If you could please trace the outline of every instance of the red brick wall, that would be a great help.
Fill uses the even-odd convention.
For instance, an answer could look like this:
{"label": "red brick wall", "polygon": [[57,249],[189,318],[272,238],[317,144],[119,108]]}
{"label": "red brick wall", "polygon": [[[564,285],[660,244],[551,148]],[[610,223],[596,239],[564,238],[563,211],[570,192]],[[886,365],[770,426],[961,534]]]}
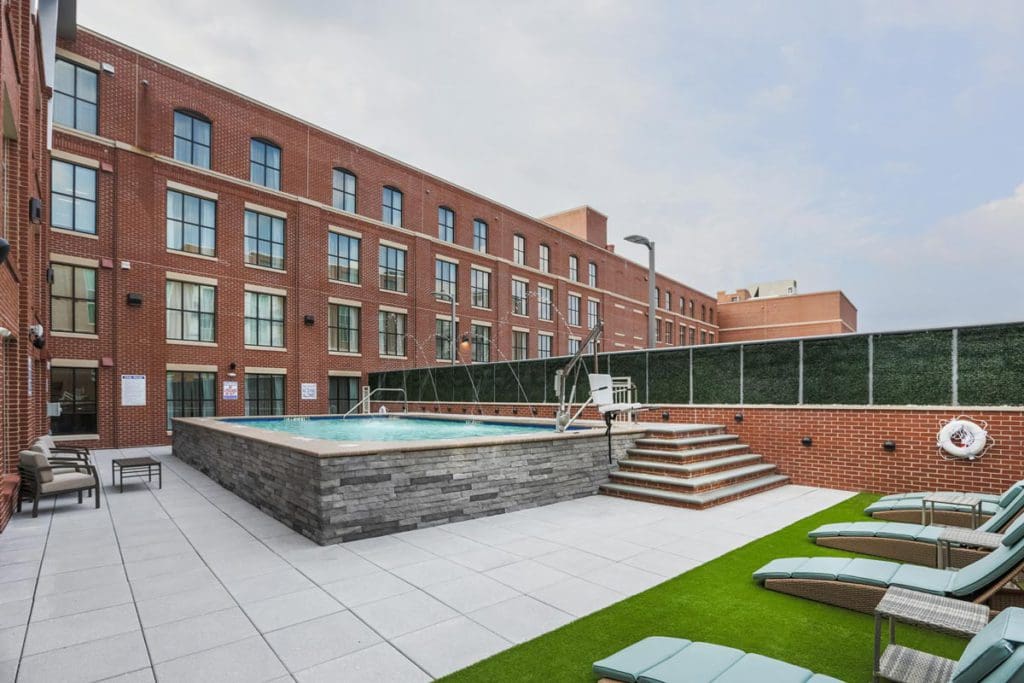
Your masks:
{"label": "red brick wall", "polygon": [[[1024,409],[926,409],[799,407],[715,407],[657,406],[642,415],[645,421],[663,422],[662,413],[669,412],[669,423],[718,423],[791,478],[795,484],[890,493],[915,490],[957,490],[997,492],[1024,478]],[[986,421],[995,444],[982,458],[971,461],[942,459],[935,444],[941,423],[962,413],[977,422]],[[479,407],[481,416],[531,416],[531,407],[524,404],[485,404]],[[439,404],[439,413],[474,414],[478,407],[467,404]],[[535,404],[538,416],[551,417],[555,408],[553,404]],[[434,404],[411,403],[410,410],[434,413]],[[883,449],[882,443],[893,439],[898,446],[892,453]],[[584,418],[598,419],[595,409],[587,409]],[[810,448],[800,444],[804,435],[813,438]],[[735,422],[737,412],[744,416],[743,422]],[[394,403],[388,403],[390,410],[401,409]]]}

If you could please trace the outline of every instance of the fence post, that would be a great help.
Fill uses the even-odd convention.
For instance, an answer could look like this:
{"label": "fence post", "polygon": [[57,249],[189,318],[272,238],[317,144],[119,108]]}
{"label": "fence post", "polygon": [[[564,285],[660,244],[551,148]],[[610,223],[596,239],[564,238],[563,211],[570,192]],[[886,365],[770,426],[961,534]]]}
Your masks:
{"label": "fence post", "polygon": [[689,404],[693,405],[694,399],[694,392],[693,369],[693,350],[692,345],[689,349]]}
{"label": "fence post", "polygon": [[873,405],[874,401],[873,392],[873,362],[874,358],[873,339],[874,335],[869,333],[868,338],[868,405]]}
{"label": "fence post", "polygon": [[744,346],[742,343],[739,347],[739,403],[741,407],[744,403]]}
{"label": "fence post", "polygon": [[958,328],[953,328],[951,339],[951,367],[952,377],[951,385],[952,401],[951,405],[955,406],[959,406],[958,385]]}
{"label": "fence post", "polygon": [[645,352],[644,356],[645,364],[645,396],[644,403],[650,403],[649,397],[650,389],[649,391],[650,379],[649,364],[650,356],[650,352]]}
{"label": "fence post", "polygon": [[798,363],[798,405],[802,405],[804,402],[804,341],[800,340],[798,343],[799,362]]}

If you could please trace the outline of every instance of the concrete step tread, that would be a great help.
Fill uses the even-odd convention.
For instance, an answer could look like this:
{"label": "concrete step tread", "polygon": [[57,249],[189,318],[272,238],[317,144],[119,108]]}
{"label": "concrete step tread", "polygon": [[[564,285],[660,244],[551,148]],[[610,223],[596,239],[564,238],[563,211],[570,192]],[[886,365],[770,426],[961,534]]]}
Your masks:
{"label": "concrete step tread", "polygon": [[643,497],[670,501],[689,505],[702,506],[708,505],[722,499],[741,495],[754,490],[783,483],[789,480],[789,476],[780,474],[767,476],[742,482],[737,484],[699,493],[686,493],[663,489],[655,489],[626,484],[608,483],[600,487],[602,491],[618,492]]}
{"label": "concrete step tread", "polygon": [[696,423],[692,424],[642,424],[649,434],[689,434],[698,432],[713,431],[724,429],[724,425],[714,424],[701,424]]}
{"label": "concrete step tread", "polygon": [[666,472],[677,472],[681,474],[688,475],[705,470],[753,463],[761,461],[763,456],[756,454],[744,454],[680,464],[638,459],[626,459],[618,461],[620,466],[654,469]]}
{"label": "concrete step tread", "polygon": [[684,478],[639,472],[612,471],[610,476],[615,479],[625,479],[636,482],[645,482],[689,488],[698,488],[711,486],[742,477],[775,471],[776,465],[768,463],[740,467],[690,478]]}
{"label": "concrete step tread", "polygon": [[735,441],[739,439],[739,435],[729,434],[711,434],[701,436],[677,438],[640,438],[636,440],[636,445],[646,446],[650,446],[654,445],[679,447]]}
{"label": "concrete step tread", "polygon": [[710,455],[723,454],[746,449],[750,447],[744,444],[731,444],[729,445],[715,446],[677,451],[655,449],[633,448],[626,449],[627,454],[631,456],[650,456],[668,458],[679,460],[687,460]]}

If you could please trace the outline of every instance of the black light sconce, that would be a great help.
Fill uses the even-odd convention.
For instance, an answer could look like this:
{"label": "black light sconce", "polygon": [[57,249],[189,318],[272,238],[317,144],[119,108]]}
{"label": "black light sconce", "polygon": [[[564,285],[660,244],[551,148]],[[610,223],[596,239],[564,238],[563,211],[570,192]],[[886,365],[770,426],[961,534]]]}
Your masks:
{"label": "black light sconce", "polygon": [[433,409],[435,413],[439,412],[439,408],[436,406],[435,405]]}
{"label": "black light sconce", "polygon": [[807,436],[806,436],[801,439],[801,444],[806,447],[808,447],[812,446],[813,441],[811,437]]}
{"label": "black light sconce", "polygon": [[497,415],[499,414],[499,410],[498,408],[494,408],[494,414]]}
{"label": "black light sconce", "polygon": [[895,451],[897,447],[895,440],[885,440],[882,445],[883,449],[890,452]]}
{"label": "black light sconce", "polygon": [[467,413],[467,408],[463,407],[462,410],[463,414]]}
{"label": "black light sconce", "polygon": [[667,421],[670,419],[670,415],[668,411],[663,411],[662,415],[661,416],[663,421]]}
{"label": "black light sconce", "polygon": [[305,326],[311,326],[315,324],[315,316],[311,314],[306,314],[303,319]]}
{"label": "black light sconce", "polygon": [[132,292],[129,292],[126,297],[127,305],[135,307],[141,306],[143,302],[143,298],[141,294]]}
{"label": "black light sconce", "polygon": [[734,420],[738,423],[743,422],[745,416],[741,413],[736,413],[734,416]]}
{"label": "black light sconce", "polygon": [[[0,265],[6,262],[9,254],[10,248],[10,243],[5,239],[0,238]],[[52,283],[52,279],[50,282]]]}
{"label": "black light sconce", "polygon": [[228,367],[229,371],[227,374],[228,377],[235,377],[236,375],[237,364],[235,362],[231,362]]}
{"label": "black light sconce", "polygon": [[532,408],[531,411],[532,415],[535,416],[536,416],[538,411],[537,410],[536,408]]}
{"label": "black light sconce", "polygon": [[40,199],[36,197],[31,197],[29,201],[29,218],[31,223],[36,224],[40,223],[42,218],[42,203]]}
{"label": "black light sconce", "polygon": [[518,413],[518,408],[513,408],[512,410],[512,414],[515,415],[519,414]]}

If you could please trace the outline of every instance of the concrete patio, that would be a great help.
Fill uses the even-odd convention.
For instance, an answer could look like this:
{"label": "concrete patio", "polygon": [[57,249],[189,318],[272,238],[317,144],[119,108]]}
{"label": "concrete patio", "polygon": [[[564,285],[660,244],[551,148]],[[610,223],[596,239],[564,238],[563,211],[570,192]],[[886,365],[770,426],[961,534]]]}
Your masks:
{"label": "concrete patio", "polygon": [[46,503],[35,520],[27,512],[15,517],[0,539],[0,681],[248,681],[432,680],[639,592],[765,534],[846,499],[851,493],[790,485],[702,512],[599,496],[487,518],[328,547],[317,546],[176,459],[165,447],[101,452],[95,456],[102,477],[109,477],[111,458],[150,454],[164,462],[163,490],[132,480],[121,495],[106,482],[101,510],[68,496]]}

